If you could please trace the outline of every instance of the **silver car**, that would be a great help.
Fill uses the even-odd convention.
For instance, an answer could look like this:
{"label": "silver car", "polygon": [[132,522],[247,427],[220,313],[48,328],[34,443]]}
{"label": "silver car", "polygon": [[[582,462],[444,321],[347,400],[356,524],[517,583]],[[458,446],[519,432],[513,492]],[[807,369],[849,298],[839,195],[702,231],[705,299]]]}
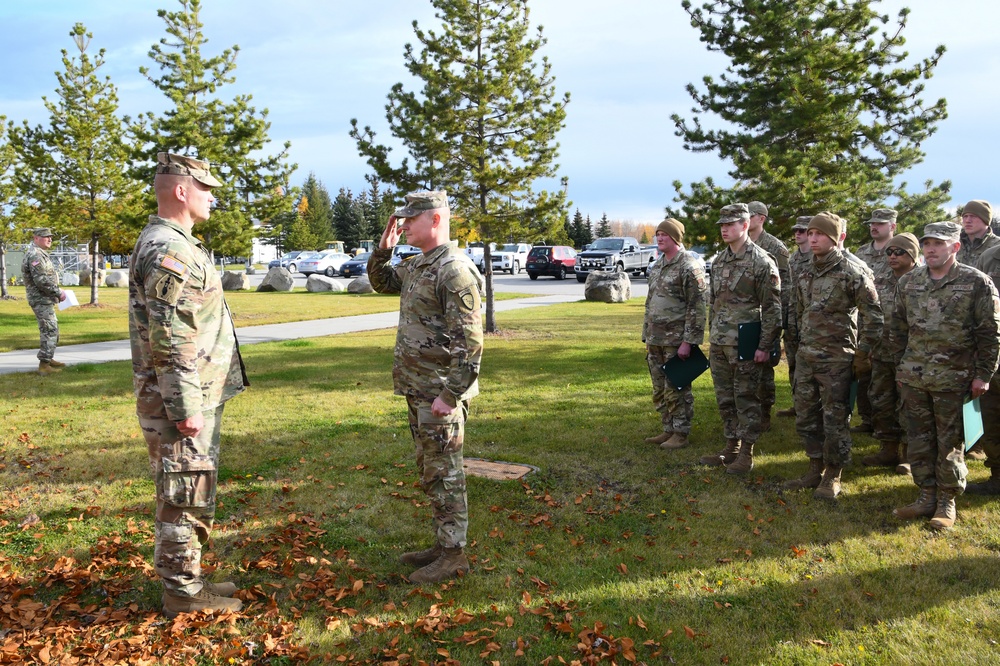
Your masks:
{"label": "silver car", "polygon": [[307,276],[316,273],[322,273],[328,277],[333,277],[338,274],[342,265],[351,259],[349,255],[332,250],[326,250],[298,264],[299,272]]}

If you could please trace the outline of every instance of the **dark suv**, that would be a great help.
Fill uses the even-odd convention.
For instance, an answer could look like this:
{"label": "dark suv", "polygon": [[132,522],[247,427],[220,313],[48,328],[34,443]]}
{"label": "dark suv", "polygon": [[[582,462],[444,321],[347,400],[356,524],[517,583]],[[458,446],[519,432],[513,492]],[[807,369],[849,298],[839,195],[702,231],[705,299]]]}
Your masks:
{"label": "dark suv", "polygon": [[576,252],[573,248],[566,246],[537,246],[530,249],[525,265],[526,272],[531,280],[536,280],[539,275],[550,275],[560,280],[565,278],[567,274],[573,275],[576,262]]}

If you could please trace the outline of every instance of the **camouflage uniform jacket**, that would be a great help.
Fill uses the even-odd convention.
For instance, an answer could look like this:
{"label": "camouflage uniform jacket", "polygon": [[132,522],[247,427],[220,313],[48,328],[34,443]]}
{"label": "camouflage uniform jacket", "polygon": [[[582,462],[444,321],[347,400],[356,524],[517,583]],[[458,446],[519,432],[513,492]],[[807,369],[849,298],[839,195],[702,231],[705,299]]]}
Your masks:
{"label": "camouflage uniform jacket", "polygon": [[812,258],[812,252],[808,250],[804,252],[797,250],[790,255],[789,262],[789,274],[790,278],[789,293],[790,299],[794,285],[797,281],[797,277],[801,274],[803,270],[807,270],[811,264]]}
{"label": "camouflage uniform jacket", "polygon": [[[990,277],[995,287],[1000,291],[1000,246],[995,246],[983,252],[980,256],[976,268]],[[1000,377],[991,380],[991,384],[995,381],[1000,381]]]}
{"label": "camouflage uniform jacket", "polygon": [[[835,248],[822,258],[814,256],[810,268],[801,274],[793,292],[793,301],[796,314],[793,320],[798,329],[794,333],[799,341],[798,353],[813,363],[836,361],[850,361],[857,351],[869,352],[877,343],[882,333],[883,317],[875,287],[869,275],[843,252]],[[863,323],[859,331],[858,320]]]}
{"label": "camouflage uniform jacket", "polygon": [[140,234],[130,259],[129,280],[129,321],[134,387],[137,398],[137,414],[142,417],[165,418],[177,422],[216,407],[244,390],[248,385],[230,311],[225,301],[221,281],[203,244],[178,224],[154,215]]}
{"label": "camouflage uniform jacket", "polygon": [[642,335],[642,339],[647,345],[677,347],[684,342],[699,346],[704,340],[708,286],[702,263],[681,248],[672,260],[668,261],[665,255],[661,255],[649,270],[647,282],[648,286]]}
{"label": "camouflage uniform jacket", "polygon": [[963,231],[961,235],[961,248],[957,255],[957,262],[974,267],[976,266],[981,255],[987,250],[1000,245],[1000,237],[996,236],[989,227],[982,239],[974,240],[970,239],[967,234]]}
{"label": "camouflage uniform jacket", "polygon": [[31,307],[44,304],[53,304],[59,301],[61,291],[58,282],[58,276],[47,252],[33,243],[30,243],[23,259],[21,268],[28,303]]}
{"label": "camouflage uniform jacket", "polygon": [[967,392],[974,378],[989,382],[997,368],[1000,351],[1000,303],[997,290],[987,275],[976,269],[956,262],[941,280],[932,280],[927,266],[918,266],[899,279],[894,314],[891,320],[890,344],[894,352],[902,352],[896,376],[898,382],[928,391]]}
{"label": "camouflage uniform jacket", "polygon": [[783,327],[787,325],[788,309],[790,301],[790,253],[787,247],[778,239],[763,229],[760,235],[754,243],[770,255],[776,263],[780,280],[780,292],[782,308],[782,323]]}
{"label": "camouflage uniform jacket", "polygon": [[400,293],[400,313],[394,357],[393,376],[395,394],[427,399],[436,396],[454,408],[461,401],[470,399],[479,394],[478,382],[483,346],[483,336],[481,316],[482,278],[475,266],[454,242],[448,242],[426,253],[412,257],[394,267],[390,264],[392,248],[375,248],[368,260],[368,275],[373,288],[380,293]]}
{"label": "camouflage uniform jacket", "polygon": [[897,365],[899,361],[899,356],[892,353],[892,349],[890,344],[891,322],[894,315],[898,280],[894,272],[890,269],[881,281],[876,284],[876,288],[883,315],[883,327],[879,342],[872,350],[872,358]]}
{"label": "camouflage uniform jacket", "polygon": [[710,329],[709,340],[712,345],[738,346],[738,327],[740,323],[761,321],[761,337],[758,349],[770,352],[781,329],[780,279],[775,262],[765,251],[748,239],[738,254],[728,247],[718,253],[712,265],[710,293]]}
{"label": "camouflage uniform jacket", "polygon": [[882,251],[875,248],[874,240],[858,248],[854,255],[865,263],[871,270],[877,280],[883,272],[887,271],[891,272],[888,264],[888,260],[883,247]]}

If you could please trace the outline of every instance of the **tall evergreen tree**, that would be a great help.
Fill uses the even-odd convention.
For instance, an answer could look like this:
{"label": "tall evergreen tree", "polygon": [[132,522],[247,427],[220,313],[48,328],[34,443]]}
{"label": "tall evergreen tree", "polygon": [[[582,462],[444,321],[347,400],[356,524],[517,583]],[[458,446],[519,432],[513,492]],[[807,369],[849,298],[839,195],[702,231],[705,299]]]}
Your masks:
{"label": "tall evergreen tree", "polygon": [[337,239],[343,242],[345,246],[345,250],[349,251],[358,246],[359,241],[369,237],[363,235],[369,232],[362,205],[348,188],[341,188],[333,204],[333,222]]}
{"label": "tall evergreen tree", "polygon": [[799,215],[829,210],[857,223],[868,218],[869,211],[898,199],[935,209],[949,199],[950,182],[929,186],[923,196],[908,195],[901,174],[924,158],[921,146],[946,116],[945,99],[926,106],[921,96],[925,86],[919,82],[931,76],[946,48],[938,46],[933,55],[908,66],[901,63],[909,56],[902,48],[909,9],[901,9],[893,25],[888,15],[879,15],[872,6],[879,0],[716,0],[696,8],[687,0],[681,2],[709,50],[725,54],[731,62],[719,80],[705,76],[702,90],[690,83],[686,89],[695,102],[691,122],[675,113],[672,118],[687,151],[714,152],[732,164],[733,187],[722,187],[709,178],[691,185],[687,192],[678,180],[674,184],[680,208],[666,211],[689,225],[689,236],[718,241],[714,226],[720,206],[736,201],[766,201],[781,231]]}
{"label": "tall evergreen tree", "polygon": [[0,115],[0,298],[9,298],[6,258],[6,253],[12,243],[24,242],[27,238],[27,232],[21,218],[14,209],[18,201],[18,192],[15,182],[16,152],[9,138],[5,117]]}
{"label": "tall evergreen tree", "polygon": [[[403,144],[406,155],[399,166],[391,166],[388,147],[377,144],[370,126],[361,130],[353,119],[351,135],[379,178],[403,191],[428,188],[448,190],[456,216],[477,231],[484,242],[514,238],[555,236],[564,222],[565,192],[534,191],[535,180],[556,175],[558,147],[555,137],[564,124],[568,94],[558,98],[547,58],[537,56],[546,42],[540,27],[532,37],[527,0],[430,0],[441,23],[441,32],[425,32],[414,22],[415,34],[422,47],[419,53],[408,43],[403,56],[407,70],[424,84],[419,93],[406,91],[400,82],[392,88],[386,110],[391,133]],[[486,331],[495,331],[492,276],[487,255]]]}
{"label": "tall evergreen tree", "polygon": [[580,238],[581,244],[581,248],[592,243],[594,239],[592,223],[588,214],[585,221]]}
{"label": "tall evergreen tree", "polygon": [[380,237],[389,217],[395,210],[395,198],[389,189],[383,189],[381,181],[374,174],[368,174],[365,178],[369,186],[361,198],[362,210],[366,224],[365,237],[377,242]]}
{"label": "tall evergreen tree", "polygon": [[105,241],[112,250],[121,251],[135,241],[139,227],[135,222],[141,202],[142,184],[128,176],[129,151],[124,122],[117,114],[118,104],[117,92],[109,77],[99,78],[98,71],[104,64],[104,49],[92,60],[86,52],[93,36],[78,22],[69,33],[79,54],[71,57],[66,49],[62,50],[63,72],[57,72],[57,101],[43,100],[50,116],[48,126],[31,127],[26,123],[12,131],[11,139],[20,156],[16,179],[20,190],[61,231],[89,243],[92,275],[90,303],[97,304],[99,299],[97,273],[101,242]]}
{"label": "tall evergreen tree", "polygon": [[578,208],[577,208],[573,216],[569,235],[574,247],[582,247],[583,243],[582,242],[584,219]]}
{"label": "tall evergreen tree", "polygon": [[287,182],[295,166],[287,163],[289,141],[277,155],[264,155],[270,127],[267,108],[259,112],[251,105],[252,95],[236,95],[229,104],[217,97],[220,88],[235,81],[236,60],[239,50],[237,44],[214,57],[203,57],[201,47],[207,43],[199,17],[202,0],[177,0],[182,8],[174,12],[159,10],[158,15],[165,23],[168,36],[152,46],[149,55],[159,70],[159,75],[152,74],[149,68],[141,67],[140,72],[169,99],[173,107],[161,115],[146,113],[134,127],[140,144],[136,158],[147,163],[144,179],[150,183],[157,151],[166,151],[198,156],[211,162],[213,170],[223,186],[212,191],[218,202],[209,220],[197,226],[194,233],[202,236],[209,248],[224,255],[249,254],[254,234],[253,221],[267,222],[288,208]]}
{"label": "tall evergreen tree", "polygon": [[609,220],[608,219],[606,213],[603,213],[598,225],[596,232],[597,238],[612,237],[612,232]]}
{"label": "tall evergreen tree", "polygon": [[307,211],[302,215],[316,239],[317,246],[325,247],[326,242],[334,239],[332,216],[332,202],[329,194],[323,183],[316,178],[314,174],[310,173],[302,187],[301,195],[308,203]]}

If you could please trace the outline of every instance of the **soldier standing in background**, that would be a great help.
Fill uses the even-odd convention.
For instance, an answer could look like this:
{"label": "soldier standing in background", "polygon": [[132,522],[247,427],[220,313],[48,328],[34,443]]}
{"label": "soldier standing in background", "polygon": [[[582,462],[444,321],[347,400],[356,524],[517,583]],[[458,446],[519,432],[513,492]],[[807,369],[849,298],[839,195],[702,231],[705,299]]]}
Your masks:
{"label": "soldier standing in background", "polygon": [[28,248],[23,259],[21,269],[26,291],[26,298],[37,320],[40,334],[40,347],[37,357],[39,361],[38,373],[45,375],[60,371],[66,365],[53,359],[59,336],[58,323],[54,306],[66,298],[65,292],[59,288],[58,275],[48,255],[52,242],[52,231],[46,227],[34,230],[32,243]]}
{"label": "soldier standing in background", "polygon": [[662,365],[675,355],[683,359],[688,359],[692,347],[703,343],[706,317],[707,283],[702,263],[683,250],[684,225],[673,218],[668,218],[659,224],[655,232],[655,239],[660,256],[649,270],[642,339],[646,345],[648,365],[653,387],[653,403],[661,418],[663,432],[658,436],[646,438],[647,443],[659,444],[664,449],[678,449],[687,445],[692,422],[694,398],[690,385],[680,389],[673,386],[662,370]]}
{"label": "soldier standing in background", "polygon": [[[790,278],[789,271],[789,250],[782,242],[763,228],[768,218],[768,208],[763,202],[753,201],[748,204],[750,219],[748,234],[750,240],[770,255],[777,265],[781,285],[782,329],[787,328]],[[780,354],[761,367],[761,382],[758,394],[761,402],[761,427],[763,433],[771,428],[771,411],[776,401],[776,392],[774,380],[774,368],[780,361]]]}
{"label": "soldier standing in background", "polygon": [[[808,269],[812,259],[812,253],[809,247],[807,233],[808,225],[813,216],[807,215],[797,217],[792,229],[797,249],[789,256],[789,306],[787,312],[786,326],[784,332],[786,362],[789,370],[789,383],[794,396],[795,358],[798,347],[798,340],[793,330],[793,325],[789,322],[795,315],[794,309],[791,305],[791,295],[803,271]],[[777,411],[777,415],[785,417],[795,417],[794,401],[791,407]]]}
{"label": "soldier standing in background", "polygon": [[[699,458],[702,464],[717,466],[726,465],[728,474],[745,474],[753,468],[753,453],[755,444],[761,434],[761,405],[758,393],[762,366],[771,362],[771,352],[781,328],[780,280],[775,262],[768,254],[748,239],[749,215],[747,204],[738,203],[721,208],[718,224],[726,249],[719,252],[712,265],[710,283],[710,365],[726,443],[721,451]],[[760,322],[761,330],[759,342],[753,358],[740,359],[738,352],[738,324]]]}
{"label": "soldier standing in background", "polygon": [[[984,428],[984,433],[976,446],[982,448],[985,458],[985,466],[990,472],[990,478],[982,482],[968,484],[965,493],[974,495],[1000,496],[1000,372],[990,380],[988,391],[979,398]],[[976,268],[988,275],[996,288],[1000,291],[1000,246],[988,249],[981,255]]]}
{"label": "soldier standing in background", "polygon": [[[390,216],[377,249],[369,256],[368,273],[373,288],[380,293],[401,293],[400,313],[394,357],[393,374],[395,394],[406,396],[410,429],[415,443],[417,468],[422,489],[431,498],[436,543],[428,549],[402,554],[401,563],[420,567],[408,577],[414,583],[434,583],[466,573],[470,567],[463,550],[467,540],[468,512],[463,457],[464,429],[471,399],[479,393],[478,380],[483,347],[481,312],[482,278],[473,263],[450,239],[450,211],[444,190],[406,194],[406,205]],[[392,267],[392,250],[404,232],[408,243],[421,249],[423,253]]]}
{"label": "soldier standing in background", "polygon": [[[839,217],[825,211],[813,217],[808,226],[809,242],[813,255],[811,266],[800,276],[792,295],[795,316],[791,318],[800,345],[797,354],[795,390],[796,430],[802,439],[810,467],[803,477],[784,483],[784,489],[815,488],[814,496],[833,500],[840,494],[842,469],[850,463],[852,444],[848,428],[849,418],[848,406],[852,376],[870,370],[869,353],[881,335],[882,314],[873,282],[856,260],[852,260],[838,247],[846,235]],[[860,330],[856,321],[864,322]]]}
{"label": "soldier standing in background", "polygon": [[963,404],[969,394],[976,399],[987,392],[1000,357],[1000,303],[997,290],[987,275],[956,260],[960,247],[960,226],[950,221],[926,225],[920,244],[927,265],[915,268],[899,280],[890,340],[894,353],[901,353],[901,360],[897,369],[912,477],[920,492],[916,502],[893,510],[895,516],[905,519],[933,516],[930,523],[931,528],[942,529],[952,527],[957,517],[955,499],[966,487],[967,468],[964,462]]}
{"label": "soldier standing in background", "polygon": [[221,281],[206,247],[191,233],[194,225],[209,218],[213,197],[210,190],[222,184],[209,172],[209,163],[194,158],[161,152],[157,157],[154,185],[158,209],[140,234],[129,263],[129,326],[138,420],[147,445],[156,488],[154,567],[164,586],[163,611],[168,617],[199,610],[240,610],[243,602],[232,597],[237,588],[231,581],[216,584],[203,580],[201,573],[201,550],[208,541],[215,517],[221,423],[224,404],[248,386],[230,311],[225,301]]}
{"label": "soldier standing in background", "polygon": [[862,463],[871,466],[896,466],[897,473],[908,474],[907,449],[904,430],[901,425],[899,393],[896,382],[896,368],[900,359],[892,351],[889,340],[896,299],[896,288],[899,278],[913,269],[920,259],[919,242],[913,234],[903,233],[890,239],[885,248],[889,270],[876,284],[884,319],[882,336],[872,352],[872,367],[869,393],[873,414],[874,437],[882,444],[879,452],[863,458]]}

